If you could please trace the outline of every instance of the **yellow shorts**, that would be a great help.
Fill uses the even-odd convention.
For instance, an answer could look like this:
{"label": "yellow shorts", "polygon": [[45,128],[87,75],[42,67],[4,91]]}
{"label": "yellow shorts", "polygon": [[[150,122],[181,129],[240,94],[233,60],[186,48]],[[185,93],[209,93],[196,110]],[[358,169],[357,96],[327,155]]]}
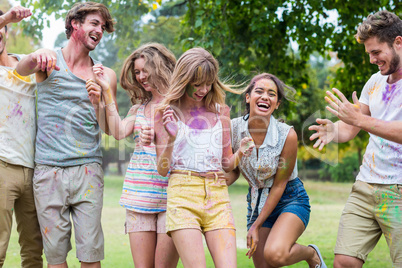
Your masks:
{"label": "yellow shorts", "polygon": [[179,174],[172,174],[169,179],[169,184],[167,190],[167,205],[166,226],[167,234],[170,235],[170,232],[181,229],[198,229],[203,232],[220,229],[235,229],[233,215],[225,178],[207,178],[189,175]]}

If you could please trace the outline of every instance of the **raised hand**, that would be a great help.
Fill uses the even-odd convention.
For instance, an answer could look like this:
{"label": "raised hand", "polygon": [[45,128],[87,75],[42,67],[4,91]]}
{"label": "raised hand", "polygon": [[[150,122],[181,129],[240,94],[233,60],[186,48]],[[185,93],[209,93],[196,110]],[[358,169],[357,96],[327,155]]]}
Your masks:
{"label": "raised hand", "polygon": [[334,94],[329,91],[326,92],[328,96],[325,97],[325,100],[329,103],[331,107],[327,106],[326,109],[347,124],[356,126],[356,125],[361,119],[363,115],[361,111],[361,106],[356,93],[357,92],[353,92],[352,97],[354,104],[350,103],[344,95],[338,89],[334,88],[332,90],[338,95],[340,99],[337,98]]}
{"label": "raised hand", "polygon": [[320,125],[313,125],[309,127],[309,130],[313,131],[317,131],[316,132],[310,136],[310,140],[312,140],[317,139],[317,140],[313,146],[313,148],[315,148],[319,147],[319,150],[322,150],[323,147],[334,139],[336,131],[335,126],[335,124],[331,121],[327,119],[321,119],[319,118],[315,121]]}
{"label": "raised hand", "polygon": [[93,71],[95,75],[95,81],[103,88],[101,89],[105,91],[108,90],[110,87],[110,81],[109,77],[105,74],[104,70],[104,66],[101,64],[95,64],[93,67]]}
{"label": "raised hand", "polygon": [[91,79],[88,79],[86,82],[86,87],[88,94],[88,96],[90,100],[93,105],[98,105],[100,102],[101,90],[101,86]]}
{"label": "raised hand", "polygon": [[5,21],[8,23],[15,23],[19,22],[23,19],[31,16],[32,14],[31,10],[29,8],[25,8],[20,6],[17,6],[13,7],[4,14]]}
{"label": "raised hand", "polygon": [[255,145],[252,138],[250,137],[245,137],[241,140],[239,149],[243,154],[243,155],[247,157],[250,156],[255,146]]}
{"label": "raised hand", "polygon": [[165,110],[162,116],[163,124],[164,127],[166,131],[171,137],[176,138],[176,136],[178,132],[178,126],[176,121],[174,117],[174,111],[168,106]]}

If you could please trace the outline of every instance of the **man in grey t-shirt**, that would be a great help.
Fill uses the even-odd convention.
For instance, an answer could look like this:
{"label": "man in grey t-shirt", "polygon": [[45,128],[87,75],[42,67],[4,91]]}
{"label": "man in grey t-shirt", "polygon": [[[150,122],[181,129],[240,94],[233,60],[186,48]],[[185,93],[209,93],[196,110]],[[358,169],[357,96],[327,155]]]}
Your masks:
{"label": "man in grey t-shirt", "polygon": [[[75,4],[66,16],[66,35],[69,40],[66,47],[48,53],[36,52],[29,55],[17,65],[17,71],[23,75],[36,73],[38,88],[37,106],[38,114],[38,128],[36,142],[34,184],[36,205],[44,243],[44,248],[49,267],[67,267],[66,257],[71,247],[71,232],[70,213],[73,220],[76,240],[77,255],[82,267],[100,267],[100,262],[104,257],[104,244],[101,223],[101,214],[103,199],[103,172],[101,166],[102,156],[100,148],[101,134],[100,129],[107,131],[107,123],[104,116],[105,108],[100,99],[100,87],[94,83],[95,79],[93,67],[97,62],[89,56],[89,52],[96,48],[102,37],[105,30],[110,33],[114,31],[113,21],[107,8],[102,3],[84,2]],[[109,78],[112,91],[115,99],[117,80],[113,70],[104,67],[104,74]],[[86,90],[86,84],[91,84],[90,90]]]}

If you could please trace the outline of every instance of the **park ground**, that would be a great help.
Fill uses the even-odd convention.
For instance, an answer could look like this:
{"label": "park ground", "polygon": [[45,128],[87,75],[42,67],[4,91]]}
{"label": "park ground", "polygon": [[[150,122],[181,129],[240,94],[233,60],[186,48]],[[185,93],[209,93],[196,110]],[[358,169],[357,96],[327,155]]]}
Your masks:
{"label": "park ground", "polygon": [[[304,180],[305,187],[309,195],[312,209],[310,222],[306,230],[297,242],[306,245],[312,243],[318,245],[328,267],[333,267],[334,249],[339,219],[352,185],[351,183],[344,183],[322,182],[310,180]],[[102,221],[105,238],[105,259],[102,263],[102,267],[111,268],[120,268],[133,267],[128,237],[124,232],[125,209],[118,205],[124,177],[118,176],[105,176],[104,205]],[[236,183],[229,187],[229,191],[237,229],[238,267],[242,268],[253,267],[253,263],[245,255],[247,251],[245,242],[246,234],[246,197],[248,189],[247,182],[241,177]],[[383,236],[379,243],[370,255],[364,266],[366,268],[392,267],[387,245]],[[20,267],[19,249],[17,232],[14,224],[11,238],[4,267],[9,268]],[[81,267],[75,256],[75,247],[73,242],[73,249],[69,254],[67,260],[70,268]],[[207,267],[214,267],[212,260],[206,248]],[[290,267],[308,267],[307,263],[303,262]],[[178,267],[183,267],[180,262]]]}

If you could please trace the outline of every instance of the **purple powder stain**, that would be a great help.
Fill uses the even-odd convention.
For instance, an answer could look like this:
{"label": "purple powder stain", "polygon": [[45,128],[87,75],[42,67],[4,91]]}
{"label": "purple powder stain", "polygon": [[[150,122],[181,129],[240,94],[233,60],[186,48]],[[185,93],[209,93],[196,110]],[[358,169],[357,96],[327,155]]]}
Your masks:
{"label": "purple powder stain", "polygon": [[388,83],[385,88],[385,90],[382,95],[382,100],[387,104],[389,104],[396,95],[399,95],[395,93],[399,92],[395,89],[397,89],[396,84],[392,84],[391,87]]}
{"label": "purple powder stain", "polygon": [[193,108],[190,110],[190,114],[193,118],[190,125],[188,126],[191,127],[193,129],[197,129],[199,130],[204,129],[208,129],[208,125],[205,119],[205,115],[204,117],[203,115],[206,111],[204,107],[203,107],[199,109],[195,108]]}
{"label": "purple powder stain", "polygon": [[17,116],[22,116],[23,114],[21,110],[22,106],[17,103],[16,102],[14,109],[11,111],[10,116],[10,117]]}
{"label": "purple powder stain", "polygon": [[28,64],[30,65],[27,67],[31,70],[33,70],[37,65],[38,64],[32,61]]}

